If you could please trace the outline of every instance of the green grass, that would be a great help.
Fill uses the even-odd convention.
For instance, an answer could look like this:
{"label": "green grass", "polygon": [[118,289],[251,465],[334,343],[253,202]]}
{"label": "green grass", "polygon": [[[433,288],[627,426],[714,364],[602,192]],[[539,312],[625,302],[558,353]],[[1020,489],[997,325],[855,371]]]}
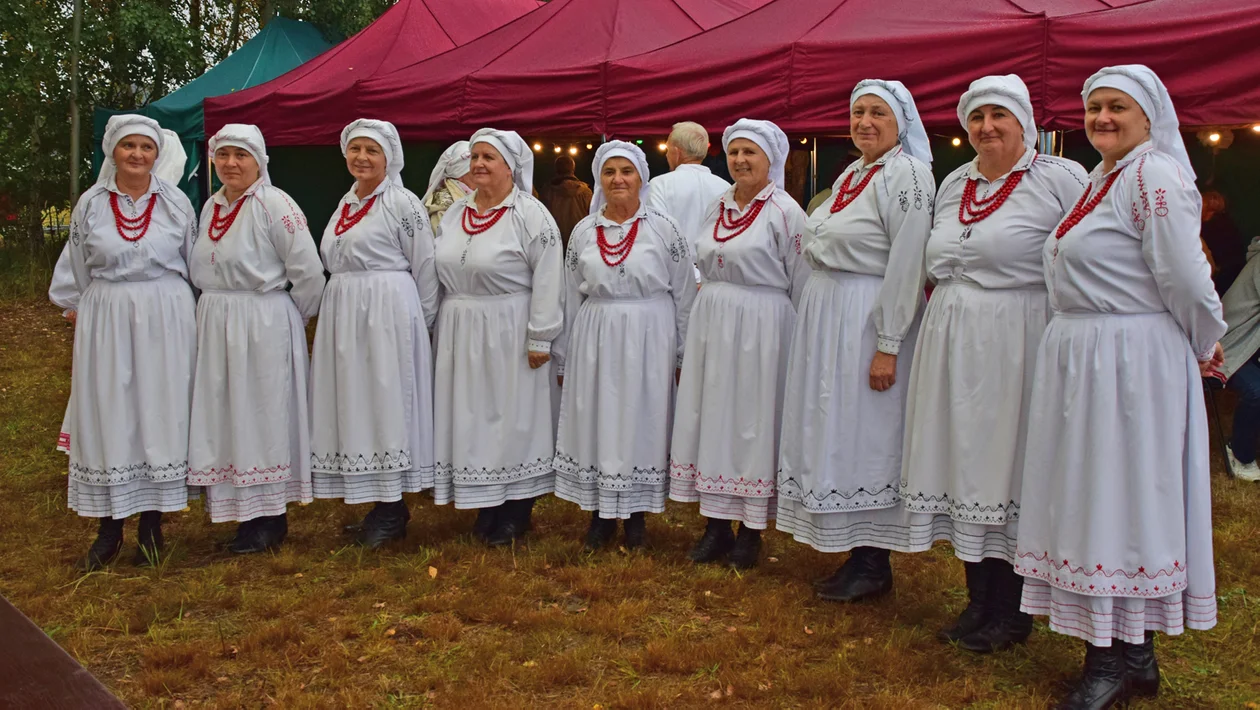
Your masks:
{"label": "green grass", "polygon": [[[95,525],[65,509],[65,457],[53,449],[68,392],[72,331],[46,301],[0,299],[0,591],[127,703],[136,707],[320,707],[381,708],[447,707],[664,708],[720,706],[754,708],[1043,708],[1063,692],[1079,670],[1081,643],[1038,627],[1027,646],[986,658],[941,645],[932,635],[965,605],[961,566],[945,546],[917,556],[893,555],[897,589],[887,598],[854,607],[815,601],[808,583],[840,562],[770,532],[761,569],[743,574],[684,561],[700,522],[691,508],[679,505],[649,519],[649,552],[581,555],[579,540],[588,517],[571,505],[547,498],[536,509],[537,528],[527,544],[514,550],[488,550],[467,537],[473,514],[410,497],[413,517],[407,540],[376,553],[349,546],[338,531],[366,510],[327,502],[291,509],[291,539],[279,553],[237,559],[215,548],[233,529],[209,524],[199,504],[167,518],[168,553],[155,570],[133,568],[134,521],[122,559],[106,572],[79,576],[70,566],[92,540]],[[1133,704],[1137,708],[1260,708],[1260,651],[1257,647],[1260,585],[1260,486],[1235,482],[1218,473],[1213,478],[1220,623],[1216,629],[1156,641],[1164,677],[1159,701]]]}

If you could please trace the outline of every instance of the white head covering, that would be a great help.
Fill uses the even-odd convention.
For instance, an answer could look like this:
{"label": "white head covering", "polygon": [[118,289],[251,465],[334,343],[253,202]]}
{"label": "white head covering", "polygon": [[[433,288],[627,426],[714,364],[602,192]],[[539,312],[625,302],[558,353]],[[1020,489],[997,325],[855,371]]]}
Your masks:
{"label": "white head covering", "polygon": [[1100,88],[1114,88],[1131,96],[1143,110],[1151,124],[1150,133],[1155,148],[1169,155],[1181,165],[1191,180],[1195,180],[1195,174],[1179,130],[1179,122],[1170,96],[1164,84],[1154,72],[1144,65],[1134,64],[1102,68],[1085,82],[1082,97],[1085,102],[1093,91]]}
{"label": "white head covering", "polygon": [[469,142],[470,146],[483,142],[492,146],[500,153],[511,170],[514,183],[523,193],[532,194],[533,172],[533,154],[528,144],[515,131],[503,131],[490,128],[483,128],[474,133]]}
{"label": "white head covering", "polygon": [[902,82],[874,79],[866,79],[857,83],[850,97],[850,111],[858,98],[864,95],[874,95],[884,100],[891,108],[897,121],[898,138],[905,152],[929,165],[933,162],[929,140],[912,95]]}
{"label": "white head covering", "polygon": [[985,76],[972,82],[968,90],[961,97],[957,108],[958,117],[964,129],[968,129],[968,118],[973,111],[981,106],[990,105],[1000,106],[1009,110],[1020,123],[1023,130],[1023,142],[1026,147],[1034,147],[1037,142],[1037,129],[1034,121],[1030,95],[1026,86],[1020,77],[1014,74]]}
{"label": "white head covering", "polygon": [[162,138],[157,159],[152,170],[153,174],[172,184],[177,184],[183,179],[187,160],[187,156],[179,136],[173,131],[163,128],[161,132]]}
{"label": "white head covering", "polygon": [[396,127],[390,122],[371,119],[358,119],[347,125],[342,131],[340,141],[341,152],[345,157],[349,143],[354,139],[364,137],[373,140],[381,147],[386,159],[386,178],[402,188],[401,172],[404,165],[404,156],[401,141]]}
{"label": "white head covering", "polygon": [[250,153],[259,164],[260,176],[264,184],[270,185],[271,183],[267,166],[269,159],[266,153],[265,141],[259,128],[251,124],[226,124],[209,140],[208,149],[211,164],[213,164],[213,157],[218,147],[230,146],[242,148]]}
{"label": "white head covering", "polygon": [[756,143],[770,160],[769,177],[779,189],[785,189],[785,166],[790,148],[787,136],[777,125],[769,121],[742,118],[724,130],[722,141],[723,150],[728,152],[730,142],[740,137]]}
{"label": "white head covering", "polygon": [[435,191],[441,187],[448,178],[457,180],[467,174],[470,169],[470,152],[471,144],[467,141],[458,141],[450,146],[442,153],[432,171],[427,189],[421,202],[427,204]]}
{"label": "white head covering", "polygon": [[590,214],[597,214],[607,202],[602,189],[602,170],[605,162],[609,159],[615,157],[622,157],[633,163],[641,179],[639,194],[641,205],[645,205],[648,198],[650,173],[645,154],[637,145],[618,140],[614,140],[603,144],[597,149],[592,165],[595,182],[590,209]]}
{"label": "white head covering", "polygon": [[151,172],[156,169],[157,161],[161,159],[164,146],[161,127],[155,120],[136,114],[119,114],[109,117],[105,130],[102,145],[104,158],[96,181],[97,185],[103,186],[117,174],[117,165],[113,157],[114,150],[124,137],[131,135],[141,135],[151,138],[158,150],[154,167]]}

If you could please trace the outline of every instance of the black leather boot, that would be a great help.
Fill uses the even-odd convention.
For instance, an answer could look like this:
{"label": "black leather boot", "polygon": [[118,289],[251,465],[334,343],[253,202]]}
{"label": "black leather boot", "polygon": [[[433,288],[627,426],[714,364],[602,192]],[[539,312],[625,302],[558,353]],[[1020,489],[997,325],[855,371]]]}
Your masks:
{"label": "black leather boot", "polygon": [[811,584],[815,591],[820,591],[826,588],[833,587],[841,583],[843,579],[847,576],[846,569],[846,565],[842,564],[831,575],[813,580]]}
{"label": "black leather boot", "polygon": [[746,524],[741,522],[735,543],[728,556],[728,564],[737,569],[750,569],[757,566],[761,547],[761,530],[749,528]]}
{"label": "black leather boot", "polygon": [[1119,644],[1115,643],[1109,647],[1101,647],[1086,643],[1086,651],[1084,668],[1082,676],[1070,694],[1057,706],[1056,710],[1104,710],[1113,706],[1124,698],[1124,665],[1123,652]]}
{"label": "black leather boot", "polygon": [[105,517],[99,519],[98,528],[98,535],[85,556],[76,563],[76,567],[79,571],[86,572],[98,571],[102,569],[115,559],[121,550],[123,539],[123,530],[124,520]]}
{"label": "black leather boot", "polygon": [[489,546],[506,546],[523,539],[530,526],[530,521],[533,504],[533,499],[507,501],[501,508],[498,516],[496,528],[486,541]]}
{"label": "black leather boot", "polygon": [[138,546],[133,563],[138,567],[147,567],[156,565],[160,560],[164,547],[164,540],[161,528],[162,518],[162,511],[145,511],[139,515]]}
{"label": "black leather boot", "polygon": [[624,544],[627,550],[631,550],[641,548],[645,545],[646,523],[646,514],[642,512],[631,513],[629,518],[625,520],[623,524],[624,532]]}
{"label": "black leather boot", "polygon": [[1124,659],[1126,691],[1131,696],[1153,697],[1157,695],[1160,683],[1160,675],[1153,644],[1154,632],[1146,630],[1144,643],[1134,644],[1119,641]]}
{"label": "black leather boot", "polygon": [[866,547],[856,547],[852,551],[849,559],[842,570],[836,583],[821,589],[816,593],[818,597],[827,601],[852,602],[878,597],[890,592],[893,586],[893,580],[890,562],[890,551],[878,548]]}
{"label": "black leather boot", "polygon": [[727,555],[735,543],[735,536],[732,531],[730,521],[713,518],[709,518],[707,524],[705,532],[688,554],[689,559],[696,563],[705,563],[719,561]]}
{"label": "black leather boot", "polygon": [[240,524],[237,537],[229,546],[230,551],[236,554],[250,554],[268,551],[273,551],[279,548],[287,536],[287,514],[283,514],[275,516],[263,516]]}
{"label": "black leather boot", "polygon": [[487,542],[496,529],[498,523],[498,519],[506,504],[498,506],[483,508],[479,509],[478,515],[473,527],[472,532],[475,538],[483,542]]}
{"label": "black leather boot", "polygon": [[400,500],[393,502],[378,502],[364,519],[361,531],[357,537],[357,542],[364,547],[370,549],[377,549],[391,541],[405,538],[410,515],[406,501]]}
{"label": "black leather boot", "polygon": [[992,613],[987,623],[977,630],[959,640],[959,646],[966,650],[978,653],[998,652],[1025,641],[1031,633],[1033,621],[1032,616],[1019,610],[1022,594],[1023,578],[1015,572],[1011,564],[1002,560],[989,558],[983,561],[990,569],[990,582],[992,586]]}
{"label": "black leather boot", "polygon": [[604,519],[600,517],[598,511],[594,511],[584,540],[584,552],[590,553],[600,550],[610,543],[616,532],[616,519]]}
{"label": "black leather boot", "polygon": [[956,642],[981,628],[990,618],[989,594],[991,589],[989,567],[983,562],[964,562],[966,581],[969,597],[968,604],[953,624],[937,632],[937,639],[947,642]]}

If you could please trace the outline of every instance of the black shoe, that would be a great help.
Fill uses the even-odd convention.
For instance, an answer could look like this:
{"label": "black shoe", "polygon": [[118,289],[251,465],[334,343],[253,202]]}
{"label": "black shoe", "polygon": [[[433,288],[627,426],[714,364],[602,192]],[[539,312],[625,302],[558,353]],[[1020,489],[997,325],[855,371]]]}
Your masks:
{"label": "black shoe", "polygon": [[1057,710],[1104,710],[1113,706],[1123,699],[1125,692],[1123,652],[1119,645],[1114,643],[1109,647],[1100,647],[1087,643],[1084,669],[1082,676],[1070,694],[1057,706]]}
{"label": "black shoe", "polygon": [[505,505],[498,506],[479,509],[478,516],[473,526],[472,533],[475,538],[483,542],[487,542],[496,529],[499,516]]}
{"label": "black shoe", "polygon": [[989,615],[990,567],[983,563],[964,562],[965,573],[969,599],[968,604],[953,624],[938,631],[936,635],[939,640],[946,642],[956,642],[979,629],[988,621]]}
{"label": "black shoe", "polygon": [[729,554],[728,563],[734,568],[744,570],[753,568],[757,566],[761,547],[761,531],[747,526],[741,522],[734,545]]}
{"label": "black shoe", "polygon": [[604,519],[599,517],[598,511],[593,511],[591,521],[584,542],[584,552],[590,553],[600,550],[610,543],[616,532],[616,519]]}
{"label": "black shoe", "polygon": [[361,521],[348,524],[343,526],[343,533],[357,536],[373,526],[376,522],[377,517],[382,513],[379,509],[380,505],[379,503],[365,515]]}
{"label": "black shoe", "polygon": [[229,546],[229,550],[236,554],[250,554],[268,551],[273,551],[279,548],[287,536],[287,514],[283,514],[275,516],[265,516],[242,523],[238,529],[238,536]]}
{"label": "black shoe", "polygon": [[646,516],[644,512],[631,513],[629,518],[623,523],[624,535],[624,545],[627,550],[631,550],[641,548],[645,545],[646,525]]}
{"label": "black shoe", "polygon": [[890,592],[893,586],[893,580],[890,562],[890,551],[872,547],[855,547],[844,567],[853,569],[843,569],[837,584],[821,589],[816,593],[819,598],[827,601],[844,602],[854,602],[878,597]]}
{"label": "black shoe", "polygon": [[729,520],[709,519],[705,532],[687,556],[695,563],[705,563],[719,561],[727,555],[735,543],[735,536],[731,528]]}
{"label": "black shoe", "polygon": [[359,544],[368,549],[377,549],[391,541],[405,538],[410,515],[408,507],[403,500],[393,502],[383,503],[378,502],[363,520],[362,529],[356,539]]}
{"label": "black shoe", "polygon": [[991,653],[1001,651],[1026,641],[1031,632],[1033,623],[1032,616],[1019,610],[1022,594],[1023,578],[1015,572],[1011,564],[1002,560],[989,558],[983,561],[989,567],[991,613],[988,621],[979,629],[961,638],[958,643],[960,648],[977,653]]}
{"label": "black shoe", "polygon": [[1120,641],[1125,668],[1126,693],[1133,696],[1153,697],[1157,695],[1160,683],[1160,675],[1153,646],[1154,632],[1148,630],[1145,634],[1145,641],[1141,644],[1134,644]]}
{"label": "black shoe", "polygon": [[161,528],[162,518],[162,511],[145,511],[139,515],[138,546],[134,561],[136,567],[148,567],[157,565],[164,549],[164,539]]}
{"label": "black shoe", "polygon": [[833,587],[841,583],[845,576],[846,565],[841,565],[829,576],[816,579],[810,583],[815,591],[820,591],[826,588]]}
{"label": "black shoe", "polygon": [[117,557],[122,548],[124,520],[106,517],[99,520],[98,527],[98,535],[85,556],[76,563],[76,568],[82,572],[91,572],[101,570]]}
{"label": "black shoe", "polygon": [[498,516],[496,528],[486,541],[488,545],[493,547],[510,545],[524,538],[530,527],[530,518],[532,511],[533,499],[507,501],[502,507]]}

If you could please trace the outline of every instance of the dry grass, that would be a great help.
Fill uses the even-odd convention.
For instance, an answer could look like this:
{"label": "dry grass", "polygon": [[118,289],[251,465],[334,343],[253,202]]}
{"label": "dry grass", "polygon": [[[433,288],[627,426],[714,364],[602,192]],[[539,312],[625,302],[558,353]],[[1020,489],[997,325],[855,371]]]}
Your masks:
{"label": "dry grass", "polygon": [[[174,548],[158,569],[141,571],[122,560],[107,572],[80,577],[69,566],[91,540],[95,526],[65,510],[65,457],[52,449],[68,391],[71,332],[46,303],[0,301],[0,591],[130,705],[138,707],[256,707],[317,708],[436,707],[675,708],[680,707],[1045,708],[1076,674],[1082,654],[1078,642],[1038,629],[1027,646],[992,658],[970,655],[937,643],[932,634],[965,604],[961,567],[945,547],[917,556],[894,555],[898,586],[892,597],[846,608],[815,601],[808,582],[840,561],[771,533],[766,540],[770,560],[749,574],[687,564],[683,556],[698,528],[695,512],[681,505],[648,521],[653,549],[643,554],[606,553],[587,558],[579,552],[586,516],[567,503],[546,499],[537,507],[537,531],[523,548],[491,551],[469,541],[472,514],[415,497],[408,540],[375,554],[346,545],[339,528],[365,511],[324,501],[291,512],[291,540],[280,554],[240,559],[216,551],[216,541],[231,536],[230,526],[210,526],[199,506],[169,518],[167,538]],[[1221,623],[1214,631],[1158,640],[1164,679],[1160,701],[1134,707],[1221,708],[1256,707],[1260,699],[1256,603],[1248,592],[1260,592],[1260,487],[1214,477]]]}

